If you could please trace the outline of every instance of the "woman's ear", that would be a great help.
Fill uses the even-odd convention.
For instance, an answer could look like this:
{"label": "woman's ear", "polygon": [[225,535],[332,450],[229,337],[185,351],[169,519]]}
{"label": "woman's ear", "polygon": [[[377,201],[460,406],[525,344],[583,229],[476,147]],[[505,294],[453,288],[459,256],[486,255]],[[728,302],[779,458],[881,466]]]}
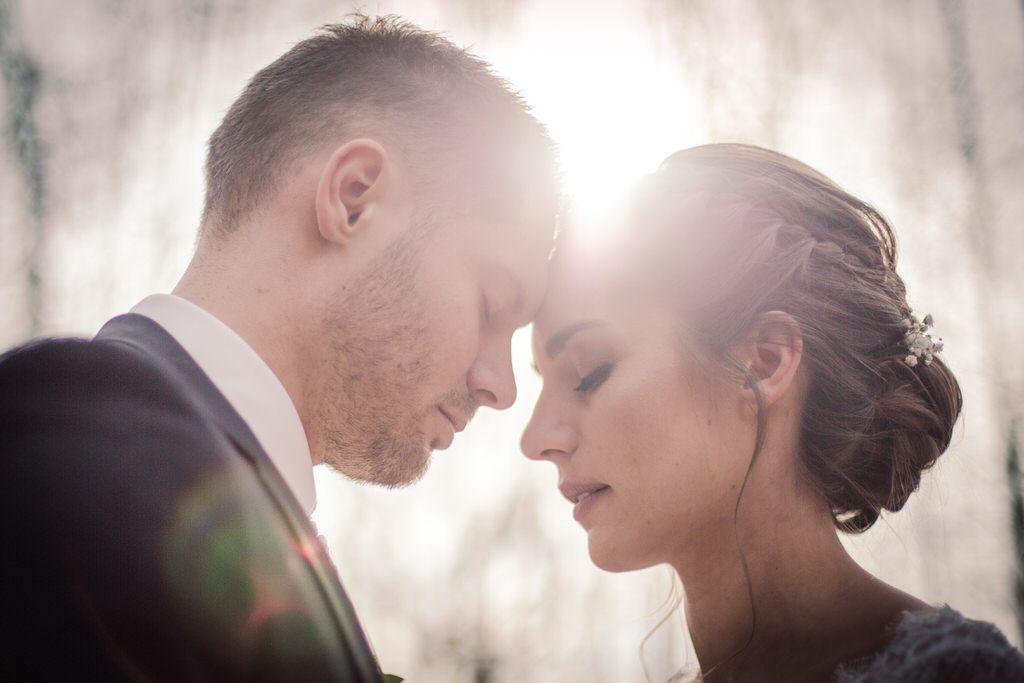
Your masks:
{"label": "woman's ear", "polygon": [[330,242],[341,244],[346,243],[369,222],[375,208],[387,191],[390,180],[388,155],[379,143],[370,139],[356,139],[345,143],[334,152],[321,172],[315,200],[318,228],[322,238]]}
{"label": "woman's ear", "polygon": [[[796,388],[798,373],[802,360],[803,338],[799,325],[793,317],[783,311],[771,311],[762,315],[751,329],[740,351],[742,358],[737,358],[746,365],[752,382],[756,380],[766,409]],[[751,401],[755,400],[752,390],[748,389]]]}

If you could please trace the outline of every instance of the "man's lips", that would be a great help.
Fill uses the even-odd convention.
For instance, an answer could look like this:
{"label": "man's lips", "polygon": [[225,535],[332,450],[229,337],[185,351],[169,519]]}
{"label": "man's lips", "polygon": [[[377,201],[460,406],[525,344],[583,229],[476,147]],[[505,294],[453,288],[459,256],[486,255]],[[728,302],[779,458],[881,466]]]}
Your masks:
{"label": "man's lips", "polygon": [[608,485],[599,482],[587,481],[565,481],[558,487],[564,497],[570,502],[575,504],[595,493],[609,488]]}
{"label": "man's lips", "polygon": [[468,423],[468,419],[457,414],[458,413],[450,412],[442,407],[438,409],[451,424],[456,433],[463,431]]}

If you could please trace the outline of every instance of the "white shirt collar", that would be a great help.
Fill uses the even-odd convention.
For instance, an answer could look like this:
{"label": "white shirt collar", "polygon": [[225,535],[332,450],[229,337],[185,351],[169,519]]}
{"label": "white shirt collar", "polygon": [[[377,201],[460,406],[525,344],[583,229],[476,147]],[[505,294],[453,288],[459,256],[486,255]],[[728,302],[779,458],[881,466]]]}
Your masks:
{"label": "white shirt collar", "polygon": [[308,516],[316,508],[316,496],[310,449],[299,415],[284,386],[266,363],[244,339],[224,323],[197,305],[175,295],[158,294],[147,297],[133,308],[130,312],[150,318],[166,330],[188,353],[246,422]]}

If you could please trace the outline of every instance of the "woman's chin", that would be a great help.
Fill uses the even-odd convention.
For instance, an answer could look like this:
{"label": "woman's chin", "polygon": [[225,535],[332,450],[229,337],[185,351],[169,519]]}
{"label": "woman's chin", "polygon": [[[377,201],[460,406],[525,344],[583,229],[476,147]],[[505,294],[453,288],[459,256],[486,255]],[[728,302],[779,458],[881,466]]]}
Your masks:
{"label": "woman's chin", "polygon": [[607,539],[602,539],[592,531],[588,537],[588,549],[591,560],[597,567],[605,571],[617,573],[634,571],[654,566],[657,562],[646,562],[636,553]]}

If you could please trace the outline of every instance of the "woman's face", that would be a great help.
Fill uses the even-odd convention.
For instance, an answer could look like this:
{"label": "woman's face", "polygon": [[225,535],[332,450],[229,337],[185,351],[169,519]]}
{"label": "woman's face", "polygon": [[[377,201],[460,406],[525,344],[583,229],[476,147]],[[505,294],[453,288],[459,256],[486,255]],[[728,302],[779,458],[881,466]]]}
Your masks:
{"label": "woman's face", "polygon": [[547,299],[535,323],[533,342],[536,365],[544,380],[543,390],[522,439],[522,449],[530,459],[551,460],[558,469],[560,490],[572,506],[572,513],[587,532],[591,559],[610,572],[632,570],[681,559],[732,533],[732,516],[736,498],[753,449],[756,424],[736,382],[710,379],[686,351],[688,342],[676,314],[666,302],[635,294],[615,294],[615,286],[580,285],[571,274],[555,275]]}

